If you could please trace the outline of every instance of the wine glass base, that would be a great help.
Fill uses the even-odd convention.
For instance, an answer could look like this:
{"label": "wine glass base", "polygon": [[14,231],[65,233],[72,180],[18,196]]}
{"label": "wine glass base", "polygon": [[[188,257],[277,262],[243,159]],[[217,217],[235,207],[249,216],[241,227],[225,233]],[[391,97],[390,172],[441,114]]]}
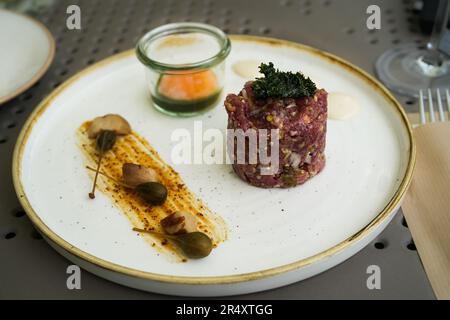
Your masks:
{"label": "wine glass base", "polygon": [[420,89],[450,89],[450,61],[443,58],[441,65],[429,65],[422,59],[430,53],[425,47],[421,47],[416,44],[405,44],[386,51],[379,57],[375,64],[376,73],[379,79],[390,89],[395,92],[411,97],[418,98]]}

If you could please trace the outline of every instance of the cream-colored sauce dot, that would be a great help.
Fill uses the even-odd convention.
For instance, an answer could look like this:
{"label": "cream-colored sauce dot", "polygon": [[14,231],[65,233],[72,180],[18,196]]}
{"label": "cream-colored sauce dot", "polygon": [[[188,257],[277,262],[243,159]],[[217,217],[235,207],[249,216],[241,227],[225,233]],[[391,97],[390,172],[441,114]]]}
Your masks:
{"label": "cream-colored sauce dot", "polygon": [[259,77],[263,76],[259,73],[259,67],[261,63],[261,61],[248,59],[249,60],[240,60],[234,63],[232,66],[233,71],[239,76],[248,80],[252,80],[258,77]]}
{"label": "cream-colored sauce dot", "polygon": [[345,120],[350,118],[354,116],[358,113],[360,109],[360,105],[357,100],[353,97],[349,95],[342,93],[337,92],[333,93],[329,93],[328,98],[328,115],[329,119],[336,120]]}

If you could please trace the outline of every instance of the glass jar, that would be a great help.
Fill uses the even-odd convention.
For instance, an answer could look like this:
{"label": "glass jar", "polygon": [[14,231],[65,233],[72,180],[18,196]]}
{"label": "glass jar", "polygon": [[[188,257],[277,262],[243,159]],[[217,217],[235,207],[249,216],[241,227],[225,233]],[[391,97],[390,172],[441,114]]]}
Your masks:
{"label": "glass jar", "polygon": [[138,43],[136,50],[138,58],[145,67],[146,71],[147,84],[154,107],[164,113],[176,116],[192,116],[203,112],[216,105],[221,95],[225,78],[225,60],[231,49],[231,44],[229,39],[223,31],[211,25],[185,22],[187,23],[174,23],[161,26],[152,30],[142,37]]}

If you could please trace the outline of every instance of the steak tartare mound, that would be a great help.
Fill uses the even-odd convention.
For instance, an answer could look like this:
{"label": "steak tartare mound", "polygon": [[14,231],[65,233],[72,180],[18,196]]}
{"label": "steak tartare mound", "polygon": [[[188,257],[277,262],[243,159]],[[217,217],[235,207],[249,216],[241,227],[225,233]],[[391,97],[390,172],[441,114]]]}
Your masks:
{"label": "steak tartare mound", "polygon": [[327,92],[322,89],[318,90],[310,79],[305,77],[300,73],[281,72],[273,68],[273,63],[268,65],[261,64],[260,70],[266,78],[259,78],[254,81],[247,82],[239,94],[229,94],[226,98],[224,104],[228,114],[228,129],[241,129],[245,132],[250,129],[257,131],[263,129],[269,130],[278,128],[279,146],[279,156],[278,169],[274,174],[266,175],[261,174],[261,169],[264,165],[257,159],[256,163],[249,163],[247,156],[245,163],[238,163],[236,155],[236,141],[233,142],[234,146],[233,169],[240,178],[252,185],[264,188],[287,188],[302,184],[319,173],[325,166],[325,152],[327,121]]}

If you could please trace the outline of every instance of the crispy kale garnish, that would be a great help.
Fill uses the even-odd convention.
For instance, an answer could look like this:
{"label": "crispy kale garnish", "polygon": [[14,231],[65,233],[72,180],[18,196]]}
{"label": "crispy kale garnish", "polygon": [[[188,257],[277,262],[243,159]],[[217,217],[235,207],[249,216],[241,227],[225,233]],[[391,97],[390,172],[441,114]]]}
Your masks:
{"label": "crispy kale garnish", "polygon": [[308,96],[313,96],[317,89],[315,84],[310,78],[306,78],[302,73],[282,72],[274,68],[272,61],[268,64],[262,63],[259,68],[260,73],[264,74],[264,77],[256,79],[253,83],[253,91],[257,99],[264,99],[269,97],[280,98],[298,98]]}

